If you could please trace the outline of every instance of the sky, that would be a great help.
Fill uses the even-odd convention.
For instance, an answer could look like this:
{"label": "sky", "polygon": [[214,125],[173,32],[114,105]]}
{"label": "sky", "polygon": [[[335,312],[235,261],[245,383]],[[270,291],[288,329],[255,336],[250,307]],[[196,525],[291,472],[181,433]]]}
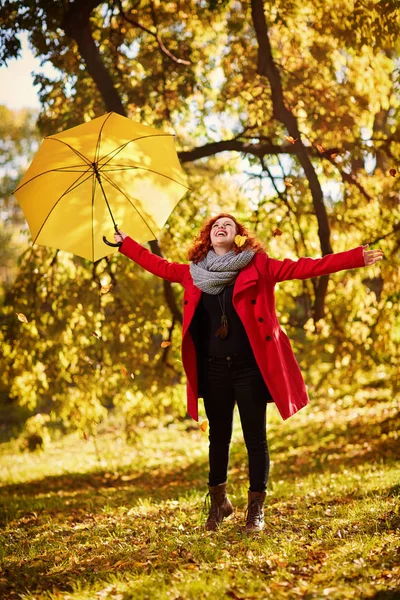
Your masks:
{"label": "sky", "polygon": [[8,61],[8,66],[4,66],[0,67],[0,104],[4,105],[11,109],[32,108],[40,108],[38,96],[33,83],[33,77],[32,72],[36,73],[40,72],[53,77],[56,72],[54,68],[50,65],[40,66],[40,60],[35,58],[30,49],[26,34],[20,36],[22,46],[22,50],[18,59],[13,59]]}

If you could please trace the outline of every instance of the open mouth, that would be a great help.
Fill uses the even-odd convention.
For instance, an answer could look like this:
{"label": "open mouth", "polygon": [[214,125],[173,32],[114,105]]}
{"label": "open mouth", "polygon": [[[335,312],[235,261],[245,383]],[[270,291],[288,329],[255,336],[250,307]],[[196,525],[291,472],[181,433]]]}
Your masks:
{"label": "open mouth", "polygon": [[216,233],[216,237],[217,237],[221,236],[226,237],[227,233],[226,235],[226,232],[222,231],[220,231]]}

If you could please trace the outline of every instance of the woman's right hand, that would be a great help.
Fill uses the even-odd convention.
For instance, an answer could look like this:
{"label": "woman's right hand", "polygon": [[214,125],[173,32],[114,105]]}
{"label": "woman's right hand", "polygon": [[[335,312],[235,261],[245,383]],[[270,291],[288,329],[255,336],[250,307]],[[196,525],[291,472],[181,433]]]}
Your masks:
{"label": "woman's right hand", "polygon": [[114,233],[114,239],[116,243],[122,243],[123,241],[127,236],[127,234],[118,229],[118,233]]}

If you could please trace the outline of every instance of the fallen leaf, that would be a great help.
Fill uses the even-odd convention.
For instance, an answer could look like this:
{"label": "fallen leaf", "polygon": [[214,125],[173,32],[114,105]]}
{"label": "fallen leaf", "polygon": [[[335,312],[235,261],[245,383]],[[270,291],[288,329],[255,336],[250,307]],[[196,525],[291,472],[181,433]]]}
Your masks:
{"label": "fallen leaf", "polygon": [[389,174],[394,177],[395,177],[397,173],[396,169],[392,168],[389,170]]}
{"label": "fallen leaf", "polygon": [[22,313],[16,313],[16,314],[18,318],[21,322],[28,323],[28,320],[26,316]]}
{"label": "fallen leaf", "polygon": [[297,138],[295,139],[291,136],[287,136],[285,135],[284,137],[289,143],[294,144],[295,144],[295,142],[299,139]]}
{"label": "fallen leaf", "polygon": [[247,237],[246,236],[242,236],[238,234],[238,235],[235,236],[234,240],[235,244],[239,247],[242,247],[245,243],[247,239]]}
{"label": "fallen leaf", "polygon": [[171,342],[169,341],[164,341],[161,343],[161,347],[164,348],[165,348],[171,345]]}
{"label": "fallen leaf", "polygon": [[278,228],[276,228],[272,233],[272,234],[274,237],[282,235],[282,231]]}
{"label": "fallen leaf", "polygon": [[109,285],[102,286],[100,290],[101,295],[102,294],[106,294],[111,289],[112,285],[113,284],[109,284]]}

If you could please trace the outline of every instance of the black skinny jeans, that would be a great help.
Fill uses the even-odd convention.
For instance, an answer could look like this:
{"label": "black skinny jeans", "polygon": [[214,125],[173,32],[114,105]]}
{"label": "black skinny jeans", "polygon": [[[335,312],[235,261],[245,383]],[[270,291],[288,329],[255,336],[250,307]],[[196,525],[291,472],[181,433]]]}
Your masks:
{"label": "black skinny jeans", "polygon": [[268,479],[270,463],[266,434],[266,411],[267,401],[272,399],[270,393],[264,381],[254,357],[243,358],[231,355],[230,359],[218,357],[209,357],[203,370],[205,388],[204,397],[205,410],[209,423],[209,485],[213,486],[226,482],[228,468],[235,402],[237,403],[245,442],[248,454],[249,465],[250,491],[261,492],[265,491]]}

